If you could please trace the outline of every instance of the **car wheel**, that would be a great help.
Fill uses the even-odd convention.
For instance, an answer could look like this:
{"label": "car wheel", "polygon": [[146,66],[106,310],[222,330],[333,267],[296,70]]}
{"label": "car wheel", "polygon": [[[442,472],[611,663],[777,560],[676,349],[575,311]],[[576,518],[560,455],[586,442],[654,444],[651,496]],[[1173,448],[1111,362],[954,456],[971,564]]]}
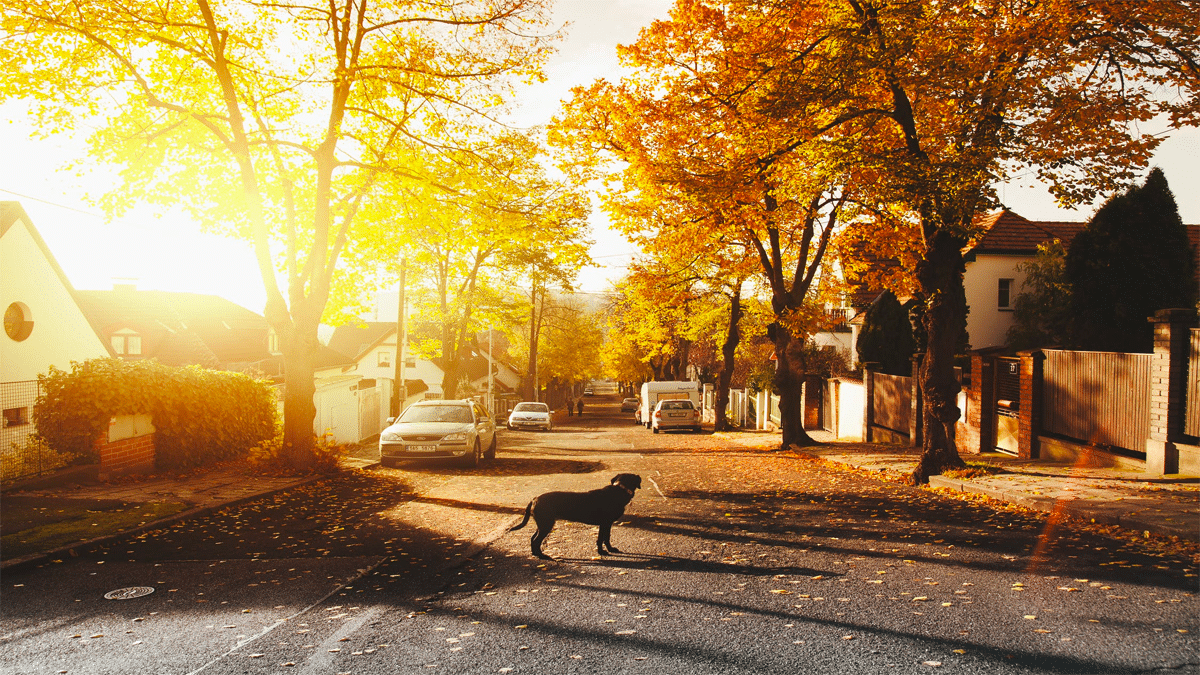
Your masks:
{"label": "car wheel", "polygon": [[509,424],[506,425],[508,430],[514,430],[514,429],[513,425]]}
{"label": "car wheel", "polygon": [[484,456],[487,460],[494,460],[496,456],[497,448],[497,439],[494,434],[490,445]]}
{"label": "car wheel", "polygon": [[468,468],[474,468],[479,465],[481,457],[481,448],[478,439],[477,439],[471,452],[463,458],[463,465]]}

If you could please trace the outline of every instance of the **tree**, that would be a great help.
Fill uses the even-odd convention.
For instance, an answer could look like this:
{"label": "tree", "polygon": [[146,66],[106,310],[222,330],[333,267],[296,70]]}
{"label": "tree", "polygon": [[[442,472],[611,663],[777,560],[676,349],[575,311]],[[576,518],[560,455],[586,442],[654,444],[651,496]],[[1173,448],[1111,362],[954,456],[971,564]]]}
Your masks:
{"label": "tree", "polygon": [[826,116],[839,115],[836,139],[822,139],[875,179],[865,184],[875,203],[901,205],[912,214],[919,254],[913,273],[925,342],[919,380],[922,392],[922,455],[912,477],[916,483],[961,463],[954,440],[958,386],[953,374],[953,356],[965,328],[966,307],[962,292],[963,248],[975,232],[975,214],[995,202],[991,187],[1024,167],[1033,166],[1063,204],[1086,203],[1097,194],[1133,177],[1162,138],[1140,134],[1136,125],[1161,114],[1173,125],[1195,124],[1200,114],[1200,51],[1191,4],[1181,0],[1131,5],[1116,1],[1016,3],[963,1],[894,3],[850,0],[828,4],[803,28],[820,59],[796,59],[785,81],[806,82],[827,61],[841,72],[834,94],[803,86],[780,90],[776,113],[788,117],[823,105]]}
{"label": "tree", "polygon": [[72,127],[81,114],[97,119],[90,143],[92,155],[124,165],[125,184],[104,201],[113,214],[139,201],[156,201],[186,208],[199,223],[252,240],[267,296],[265,317],[280,337],[287,376],[284,410],[284,456],[298,468],[312,464],[313,360],[319,346],[317,328],[327,304],[342,254],[380,241],[379,220],[360,218],[360,213],[391,198],[380,187],[387,176],[427,180],[408,168],[425,154],[471,143],[485,110],[503,96],[503,86],[512,79],[537,76],[547,43],[535,34],[545,23],[541,0],[502,0],[490,3],[335,0],[322,4],[220,0],[167,3],[103,0],[82,4],[59,0],[1,0],[0,13],[5,40],[5,95],[36,100],[39,123],[48,130]]}
{"label": "tree", "polygon": [[857,341],[858,358],[861,363],[879,362],[881,372],[894,375],[912,375],[912,358],[916,349],[908,308],[900,303],[891,290],[884,290],[866,310],[862,330]]}
{"label": "tree", "polygon": [[[616,85],[601,81],[579,90],[553,127],[552,140],[575,151],[580,166],[586,168],[624,166],[613,181],[620,186],[605,197],[611,203],[680,203],[691,217],[678,220],[675,226],[707,231],[707,240],[739,245],[750,251],[770,292],[775,319],[769,330],[778,361],[775,388],[781,393],[782,447],[813,443],[804,429],[801,394],[804,376],[800,353],[808,336],[821,328],[825,317],[812,293],[832,234],[844,218],[854,217],[853,179],[838,152],[812,148],[807,144],[841,119],[836,113],[779,115],[779,91],[797,85],[809,91],[837,90],[839,74],[827,67],[817,82],[791,82],[784,65],[804,57],[812,45],[793,32],[820,12],[820,4],[760,5],[738,2],[722,4],[680,0],[669,18],[644,29],[637,43],[619,50],[624,64],[635,72]],[[642,228],[647,220],[625,221]]]}
{"label": "tree", "polygon": [[1006,346],[1013,350],[1031,349],[1049,346],[1070,346],[1071,308],[1072,290],[1065,271],[1066,250],[1060,239],[1038,245],[1037,253],[1033,259],[1016,267],[1026,276],[1020,291],[1013,300],[1013,324],[1006,334]]}
{"label": "tree", "polygon": [[[413,285],[418,298],[418,317],[440,325],[440,339],[425,346],[440,352],[444,373],[442,387],[446,398],[455,398],[464,367],[474,348],[474,334],[493,325],[498,317],[517,315],[523,299],[512,294],[509,280],[534,265],[536,280],[549,277],[567,286],[587,258],[583,235],[588,207],[579,194],[546,177],[540,161],[541,147],[527,138],[508,133],[486,152],[460,153],[455,162],[443,163],[435,186],[407,190],[407,200],[396,207],[403,225],[381,252],[396,246],[400,253],[387,255],[389,261],[405,254],[413,267]],[[489,318],[490,324],[480,324],[481,314]]]}
{"label": "tree", "polygon": [[1098,351],[1147,352],[1153,349],[1153,333],[1147,319],[1161,308],[1195,308],[1197,297],[1195,254],[1164,174],[1155,167],[1141,186],[1135,186],[1111,198],[1097,211],[1084,230],[1073,239],[1066,256],[1065,273],[1072,290],[1069,300],[1074,322],[1074,342],[1079,348]]}

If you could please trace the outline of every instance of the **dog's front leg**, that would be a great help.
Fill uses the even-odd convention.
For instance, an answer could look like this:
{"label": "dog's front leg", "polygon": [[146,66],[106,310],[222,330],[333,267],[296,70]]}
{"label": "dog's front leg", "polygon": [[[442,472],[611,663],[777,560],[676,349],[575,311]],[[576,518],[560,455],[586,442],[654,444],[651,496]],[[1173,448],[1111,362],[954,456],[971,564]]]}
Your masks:
{"label": "dog's front leg", "polygon": [[[616,553],[620,553],[620,550],[615,547],[611,544],[611,531],[612,523],[605,525],[601,525],[598,532],[597,545],[599,555],[604,556],[609,552]],[[607,546],[607,551],[605,550]]]}

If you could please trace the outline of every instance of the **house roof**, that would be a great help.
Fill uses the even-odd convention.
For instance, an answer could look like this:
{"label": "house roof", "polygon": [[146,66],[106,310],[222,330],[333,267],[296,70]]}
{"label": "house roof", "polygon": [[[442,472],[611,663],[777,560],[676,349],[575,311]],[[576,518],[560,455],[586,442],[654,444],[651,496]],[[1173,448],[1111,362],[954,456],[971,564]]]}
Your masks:
{"label": "house roof", "polygon": [[1057,221],[1031,221],[1008,209],[1002,209],[995,212],[977,217],[976,225],[983,233],[969,247],[969,253],[977,253],[1035,255],[1039,245],[1058,239],[1066,245],[1087,226],[1087,222]]}
{"label": "house roof", "polygon": [[397,328],[396,322],[364,322],[360,324],[340,326],[335,329],[328,343],[328,347],[356,361],[366,352],[374,348],[384,339],[395,333]]}
{"label": "house roof", "polygon": [[80,301],[79,292],[75,290],[68,278],[30,218],[18,201],[0,201],[0,237],[4,236],[12,226],[19,222],[23,223],[31,237],[42,252],[47,262],[77,306],[83,313],[89,324],[111,357],[113,354],[111,344],[83,309]]}
{"label": "house roof", "polygon": [[104,336],[126,327],[135,331],[142,337],[142,356],[155,358],[167,365],[198,365],[218,369],[232,363],[250,363],[264,361],[272,358],[267,346],[268,324],[264,318],[219,296],[165,291],[139,291],[128,287],[108,291],[78,291],[81,307],[92,323]]}

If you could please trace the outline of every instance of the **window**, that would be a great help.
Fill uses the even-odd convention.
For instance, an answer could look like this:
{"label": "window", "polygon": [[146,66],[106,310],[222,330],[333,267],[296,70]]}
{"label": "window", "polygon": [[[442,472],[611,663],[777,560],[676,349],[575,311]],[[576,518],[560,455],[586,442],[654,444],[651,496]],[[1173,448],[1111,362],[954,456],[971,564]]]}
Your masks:
{"label": "window", "polygon": [[1011,296],[1013,279],[999,279],[998,290],[998,308],[1002,310],[1007,310],[1012,308],[1011,303]]}
{"label": "window", "polygon": [[378,367],[391,367],[391,352],[385,351],[381,351],[377,353],[377,363]]}
{"label": "window", "polygon": [[406,357],[404,364],[405,368],[416,368],[416,361],[415,357]]}
{"label": "window", "polygon": [[280,347],[280,342],[278,333],[276,332],[274,328],[270,328],[268,334],[268,350],[270,354],[276,355],[281,354]]}
{"label": "window", "polygon": [[29,424],[28,407],[21,407],[17,408],[3,409],[3,428],[25,425]]}
{"label": "window", "polygon": [[4,326],[5,332],[10,339],[19,342],[28,338],[32,331],[33,323],[30,317],[29,309],[24,303],[14,302],[7,307],[4,314]]}
{"label": "window", "polygon": [[131,329],[122,329],[113,333],[110,339],[111,344],[114,351],[117,355],[128,356],[137,356],[142,354],[141,340],[141,336]]}

